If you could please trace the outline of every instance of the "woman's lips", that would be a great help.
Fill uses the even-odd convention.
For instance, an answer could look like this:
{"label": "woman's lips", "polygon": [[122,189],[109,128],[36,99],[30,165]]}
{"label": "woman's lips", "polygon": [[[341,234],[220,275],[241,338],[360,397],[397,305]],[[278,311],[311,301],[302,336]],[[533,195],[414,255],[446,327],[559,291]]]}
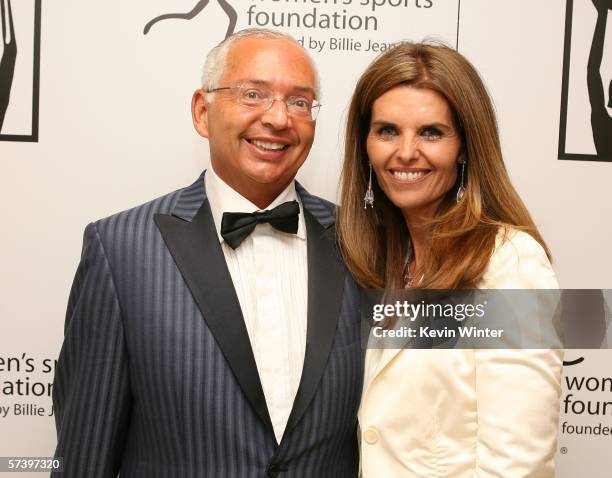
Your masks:
{"label": "woman's lips", "polygon": [[431,170],[416,170],[414,171],[396,170],[391,169],[389,172],[392,177],[396,182],[407,183],[412,183],[417,182],[423,179],[428,176],[431,172]]}

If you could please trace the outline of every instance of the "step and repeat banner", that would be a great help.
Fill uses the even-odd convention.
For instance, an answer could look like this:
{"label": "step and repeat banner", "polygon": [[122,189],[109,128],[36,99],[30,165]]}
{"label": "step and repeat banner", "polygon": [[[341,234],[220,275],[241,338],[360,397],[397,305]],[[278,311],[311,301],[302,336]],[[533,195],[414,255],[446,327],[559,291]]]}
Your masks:
{"label": "step and repeat banner", "polygon": [[[51,398],[53,375],[61,344],[68,293],[80,255],[83,228],[90,222],[190,184],[209,163],[207,143],[191,127],[190,97],[199,84],[205,53],[230,33],[249,27],[275,28],[292,34],[312,55],[320,73],[323,94],[314,147],[297,178],[313,193],[336,202],[342,155],[344,125],[350,95],[359,75],[375,56],[400,40],[437,39],[457,48],[473,62],[483,76],[496,105],[506,163],[513,180],[550,247],[562,288],[612,288],[612,225],[612,103],[610,98],[612,71],[612,19],[610,2],[591,0],[494,1],[480,0],[187,0],[82,1],[2,0],[0,83],[0,209],[2,217],[0,295],[0,456],[51,456],[56,442]],[[609,477],[612,472],[612,355],[608,350],[567,352],[556,461],[559,477]]]}

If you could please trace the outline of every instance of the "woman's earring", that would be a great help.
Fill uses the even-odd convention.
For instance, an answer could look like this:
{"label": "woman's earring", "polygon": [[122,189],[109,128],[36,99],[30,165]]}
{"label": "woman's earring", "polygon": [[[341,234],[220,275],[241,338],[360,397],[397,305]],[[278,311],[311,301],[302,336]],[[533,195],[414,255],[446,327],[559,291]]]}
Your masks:
{"label": "woman's earring", "polygon": [[467,162],[464,156],[465,155],[461,155],[458,161],[461,165],[461,176],[460,185],[457,191],[456,198],[456,202],[459,203],[461,199],[462,199],[464,195],[466,190],[465,185],[465,170]]}
{"label": "woman's earring", "polygon": [[364,209],[367,209],[368,204],[371,208],[373,208],[374,200],[374,194],[372,186],[372,165],[370,161],[369,166],[369,176],[368,187],[365,194],[364,199]]}

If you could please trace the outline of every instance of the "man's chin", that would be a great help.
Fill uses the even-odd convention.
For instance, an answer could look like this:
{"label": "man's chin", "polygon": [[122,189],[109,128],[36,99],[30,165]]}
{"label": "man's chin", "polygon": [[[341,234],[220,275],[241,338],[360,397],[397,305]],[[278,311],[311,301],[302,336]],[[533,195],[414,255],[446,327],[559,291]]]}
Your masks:
{"label": "man's chin", "polygon": [[281,191],[286,188],[288,184],[292,181],[295,176],[288,177],[267,175],[262,175],[260,176],[254,176],[250,177],[253,186],[262,189],[279,190]]}
{"label": "man's chin", "polygon": [[280,168],[273,164],[263,164],[259,163],[254,167],[244,171],[246,176],[254,183],[263,186],[267,186],[274,187],[283,184],[288,185],[297,173],[297,170],[292,173],[288,172],[285,168]]}

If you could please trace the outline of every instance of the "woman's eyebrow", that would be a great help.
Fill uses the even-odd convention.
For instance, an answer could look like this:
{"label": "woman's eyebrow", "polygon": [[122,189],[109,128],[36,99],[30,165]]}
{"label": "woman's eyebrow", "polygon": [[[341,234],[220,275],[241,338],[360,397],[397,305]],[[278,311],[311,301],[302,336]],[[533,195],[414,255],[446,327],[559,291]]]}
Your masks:
{"label": "woman's eyebrow", "polygon": [[378,119],[371,122],[372,127],[373,126],[395,126],[397,125],[393,122],[388,120],[380,119]]}

